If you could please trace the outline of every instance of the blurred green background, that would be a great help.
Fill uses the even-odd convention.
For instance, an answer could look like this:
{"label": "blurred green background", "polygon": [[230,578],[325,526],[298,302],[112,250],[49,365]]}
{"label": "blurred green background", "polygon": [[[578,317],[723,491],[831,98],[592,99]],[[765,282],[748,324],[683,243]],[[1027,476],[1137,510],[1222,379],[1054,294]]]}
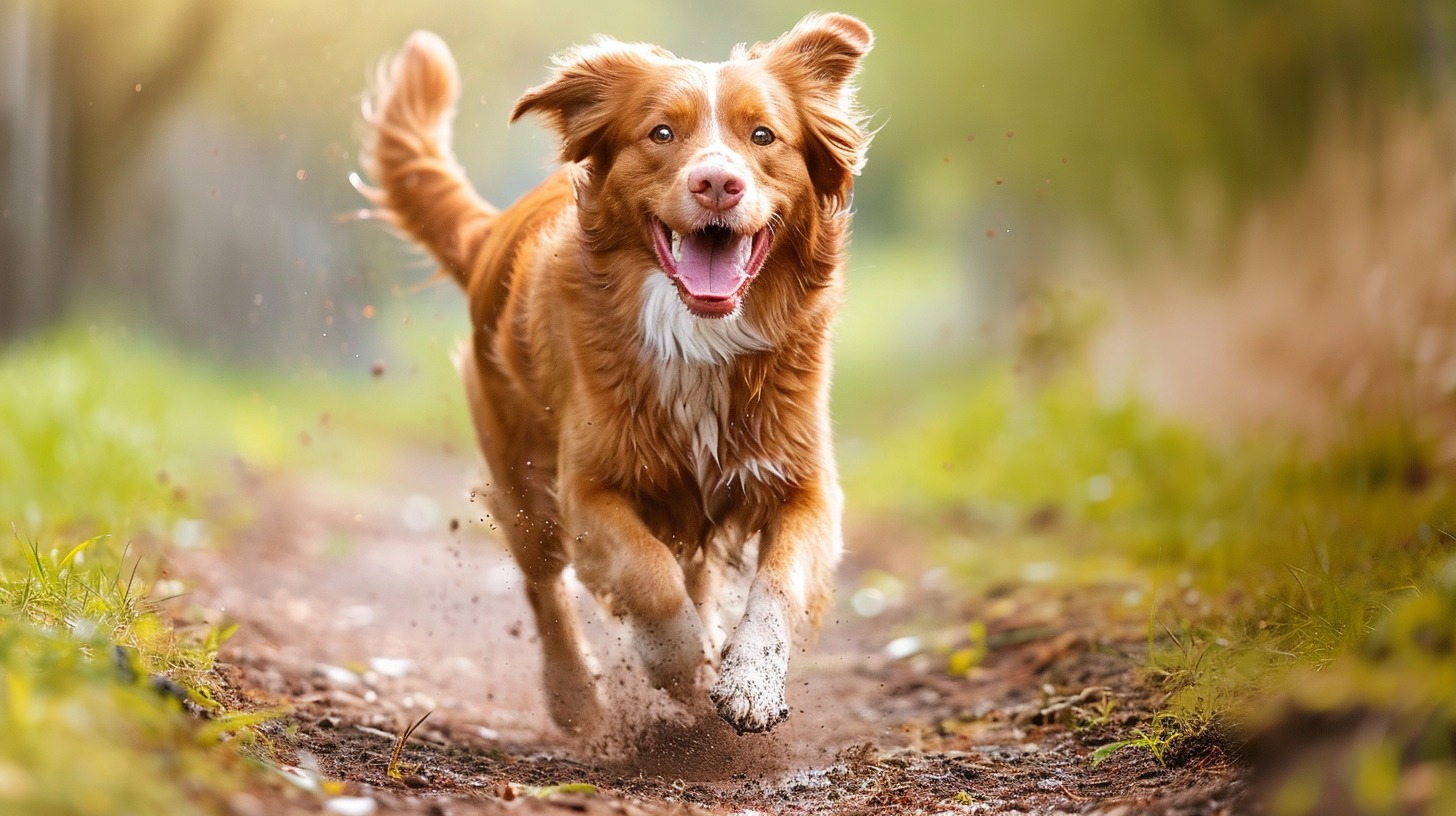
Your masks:
{"label": "blurred green background", "polygon": [[[551,141],[531,122],[507,129],[505,116],[515,96],[544,77],[549,55],[598,33],[665,44],[683,57],[719,60],[733,43],[772,38],[816,5],[777,2],[581,4],[562,2],[314,3],[145,0],[138,2],[7,0],[0,8],[5,83],[0,108],[0,333],[13,338],[87,309],[108,309],[212,356],[280,365],[349,365],[380,340],[359,318],[360,306],[410,282],[411,254],[369,226],[335,223],[362,203],[344,181],[356,164],[359,96],[375,64],[415,27],[439,30],[455,49],[464,77],[456,148],[478,188],[495,203],[508,203],[537,181],[550,163]],[[863,72],[862,99],[880,132],[856,194],[858,254],[852,279],[941,305],[933,320],[881,327],[890,342],[917,330],[936,351],[958,353],[981,347],[981,325],[1003,330],[1007,314],[1066,250],[1092,238],[1118,251],[1157,240],[1209,237],[1250,205],[1297,181],[1321,125],[1389,104],[1429,104],[1448,87],[1456,12],[1446,3],[1405,0],[1387,3],[1267,2],[1172,3],[1138,0],[1094,4],[1056,0],[1031,4],[972,2],[843,3],[841,9],[867,19],[880,39]]]}
{"label": "blurred green background", "polygon": [[[1145,730],[1149,746],[1227,728],[1267,729],[1289,710],[1386,712],[1382,733],[1354,741],[1360,802],[1393,803],[1407,772],[1456,788],[1456,532],[1456,5],[1435,0],[908,2],[845,2],[878,36],[862,74],[861,99],[878,131],[856,191],[849,299],[837,328],[835,419],[855,550],[912,549],[971,594],[995,581],[1132,582],[1149,617],[1150,666],[1170,683],[1166,709]],[[432,272],[428,260],[374,223],[354,221],[360,97],[380,60],[419,27],[444,35],[463,73],[455,149],[480,193],[504,206],[549,171],[554,141],[533,122],[505,126],[511,102],[546,75],[550,55],[599,33],[662,44],[682,57],[720,60],[734,43],[774,38],[815,6],[779,2],[582,4],[551,0],[410,4],[200,0],[0,0],[0,521],[29,545],[0,560],[0,674],[41,653],[55,623],[75,619],[64,582],[40,604],[29,588],[80,562],[43,552],[107,531],[91,562],[115,571],[129,540],[173,541],[177,522],[217,511],[206,499],[235,485],[231,456],[263,470],[308,467],[366,476],[403,447],[469,456],[470,435],[447,353],[467,330],[463,298],[450,286],[416,289]],[[1317,812],[1320,790],[1295,773],[1282,812]],[[221,530],[248,524],[247,511],[229,506]],[[110,637],[133,644],[134,613]],[[141,646],[154,669],[172,650]]]}
{"label": "blurred green background", "polygon": [[[1392,248],[1377,237],[1356,248],[1330,245],[1354,221],[1403,220],[1402,205],[1437,219],[1451,208],[1442,191],[1404,189],[1414,174],[1439,184],[1451,161],[1447,110],[1456,9],[1443,2],[1076,2],[931,2],[843,4],[874,27],[879,40],[863,71],[861,98],[877,131],[869,166],[857,186],[851,299],[840,328],[839,420],[852,458],[860,431],[898,418],[974,366],[1016,366],[1035,375],[1090,350],[1103,389],[1130,389],[1177,408],[1324,428],[1328,417],[1289,416],[1298,400],[1363,405],[1390,387],[1379,373],[1405,365],[1424,342],[1427,389],[1439,393],[1456,356],[1447,332],[1422,341],[1418,325],[1376,352],[1357,334],[1350,349],[1315,343],[1314,359],[1290,359],[1286,368],[1247,378],[1281,342],[1266,292],[1244,293],[1230,311],[1189,314],[1141,301],[1149,291],[1273,278],[1355,292],[1380,268],[1422,302],[1428,282],[1404,287],[1405,278],[1437,274],[1444,234],[1392,269]],[[462,300],[446,287],[415,293],[429,271],[425,258],[374,224],[341,220],[364,204],[345,180],[357,166],[360,96],[376,65],[416,27],[441,31],[455,50],[464,76],[455,147],[479,191],[502,206],[535,184],[551,165],[553,142],[534,122],[505,126],[512,100],[545,76],[550,55],[598,34],[663,43],[686,58],[721,59],[734,43],[773,38],[814,6],[778,2],[583,4],[561,2],[313,3],[143,0],[139,3],[7,0],[0,7],[0,337],[13,342],[67,321],[107,319],[224,365],[262,367],[291,376],[364,377],[377,359],[397,360],[464,331]],[[1350,320],[1336,309],[1305,334],[1332,337]],[[1372,212],[1316,213],[1334,195]],[[1394,144],[1413,131],[1429,135],[1411,148]],[[1267,232],[1291,233],[1283,244],[1260,239]],[[1329,266],[1358,266],[1336,282]],[[1184,331],[1211,325],[1213,339]]]}

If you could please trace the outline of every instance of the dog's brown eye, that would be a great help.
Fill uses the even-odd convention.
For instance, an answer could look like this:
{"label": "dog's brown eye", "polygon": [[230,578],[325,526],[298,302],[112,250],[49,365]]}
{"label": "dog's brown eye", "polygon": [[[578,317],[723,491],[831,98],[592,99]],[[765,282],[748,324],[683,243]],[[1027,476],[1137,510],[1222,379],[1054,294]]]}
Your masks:
{"label": "dog's brown eye", "polygon": [[674,136],[672,129],[668,126],[664,124],[659,124],[650,131],[649,138],[654,142],[658,144],[665,144],[671,142]]}
{"label": "dog's brown eye", "polygon": [[774,134],[768,128],[760,126],[754,129],[751,135],[751,140],[755,145],[762,146],[766,146],[774,142],[775,138]]}

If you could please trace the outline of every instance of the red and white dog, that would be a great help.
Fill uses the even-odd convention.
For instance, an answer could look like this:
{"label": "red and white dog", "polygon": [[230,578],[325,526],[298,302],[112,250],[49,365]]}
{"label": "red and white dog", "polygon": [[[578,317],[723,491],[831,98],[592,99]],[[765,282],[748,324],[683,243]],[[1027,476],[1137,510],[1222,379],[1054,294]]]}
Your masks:
{"label": "red and white dog", "polygon": [[[448,146],[459,78],[451,54],[437,36],[416,32],[385,69],[364,111],[370,128],[364,165],[379,186],[362,189],[391,221],[430,252],[468,293],[473,330],[460,367],[478,439],[493,479],[488,499],[522,571],[544,653],[544,682],[553,719],[567,729],[591,728],[601,711],[597,670],[570,605],[562,571],[569,565],[610,612],[626,620],[651,681],[685,701],[707,687],[720,715],[741,732],[768,730],[788,717],[784,685],[794,638],[818,625],[841,549],[841,502],[828,415],[831,321],[841,300],[849,197],[870,140],[850,82],[873,42],[869,28],[849,16],[816,14],[772,42],[736,49],[726,63],[686,61],[654,46],[603,39],[560,55],[551,79],[518,99],[511,119],[536,112],[559,134],[564,167],[509,208],[497,210],[474,193]],[[715,583],[756,535],[758,558],[745,610],[725,648],[715,609]]]}

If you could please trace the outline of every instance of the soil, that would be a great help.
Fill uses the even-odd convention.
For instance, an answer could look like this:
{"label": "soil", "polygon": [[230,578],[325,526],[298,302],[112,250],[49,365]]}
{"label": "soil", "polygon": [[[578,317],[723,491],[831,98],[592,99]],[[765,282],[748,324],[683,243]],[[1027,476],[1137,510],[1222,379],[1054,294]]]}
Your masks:
{"label": "soil", "polygon": [[[1146,723],[1160,691],[1141,671],[1147,619],[1120,609],[1125,586],[1003,586],[975,598],[959,597],[913,568],[919,556],[884,545],[886,524],[850,520],[852,555],[842,569],[839,606],[791,668],[789,721],[769,734],[738,736],[708,708],[686,711],[647,685],[620,642],[620,627],[584,599],[579,605],[605,670],[614,721],[593,737],[573,739],[554,728],[544,708],[534,632],[514,565],[492,534],[492,521],[466,488],[471,465],[461,457],[420,458],[394,470],[388,484],[366,487],[324,476],[248,477],[256,521],[222,546],[179,554],[173,565],[197,587],[174,611],[185,620],[241,624],[219,654],[217,692],[234,709],[282,709],[258,747],[294,781],[236,793],[227,804],[240,815],[306,812],[431,814],[560,813],[612,814],[1233,813],[1252,809],[1247,770],[1213,743],[1188,746],[1158,764],[1146,750],[1124,749],[1094,765],[1090,754]],[[881,593],[885,603],[853,612],[852,594],[871,568],[900,576],[907,590]],[[396,759],[399,736],[427,713]],[[984,638],[967,630],[972,620],[985,624]]]}

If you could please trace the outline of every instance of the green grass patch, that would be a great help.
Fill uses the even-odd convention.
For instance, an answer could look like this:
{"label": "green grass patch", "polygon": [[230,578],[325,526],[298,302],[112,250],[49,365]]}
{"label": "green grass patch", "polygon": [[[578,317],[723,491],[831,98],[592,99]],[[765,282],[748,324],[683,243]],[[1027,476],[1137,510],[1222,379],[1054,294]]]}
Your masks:
{"label": "green grass patch", "polygon": [[366,477],[389,465],[402,446],[429,448],[468,440],[468,424],[442,341],[415,332],[399,352],[393,370],[375,378],[366,365],[355,371],[308,370],[284,377],[273,371],[241,372],[203,364],[172,348],[114,325],[71,327],[7,351],[0,362],[0,520],[38,538],[61,533],[87,536],[99,529],[166,538],[174,521],[201,513],[200,499],[231,488],[229,460],[257,469],[324,469]]}
{"label": "green grass patch", "polygon": [[[208,732],[185,713],[176,692],[186,693],[195,704],[218,711],[207,692],[207,674],[222,632],[191,642],[180,639],[154,611],[147,599],[148,582],[134,578],[134,561],[125,560],[101,538],[64,550],[45,551],[16,537],[0,556],[0,733],[0,811],[30,813],[206,813],[241,782],[240,764],[234,752],[218,748],[222,734]],[[165,677],[175,684],[173,693],[160,690],[155,679]]]}
{"label": "green grass patch", "polygon": [[935,533],[940,557],[969,588],[1025,577],[1028,564],[1052,565],[1039,577],[1067,583],[1126,580],[1151,589],[1151,664],[1171,693],[1162,712],[1126,743],[1166,754],[1172,741],[1218,729],[1258,724],[1291,707],[1325,710],[1370,708],[1393,713],[1393,726],[1381,741],[1411,762],[1436,762],[1444,774],[1456,764],[1456,485],[1432,466],[1419,436],[1406,427],[1354,422],[1342,442],[1320,452],[1304,450],[1285,440],[1258,437],[1220,444],[1155,414],[1137,401],[1100,394],[1079,365],[1042,380],[1016,375],[1008,365],[985,364],[934,389],[897,422],[855,439],[843,468],[851,505],[898,516]]}
{"label": "green grass patch", "polygon": [[[228,628],[179,632],[157,611],[154,584],[170,546],[222,541],[253,512],[241,471],[318,469],[365,478],[390,464],[401,450],[446,444],[468,433],[442,342],[415,335],[398,347],[388,373],[305,371],[292,375],[224,371],[112,323],[67,328],[5,350],[0,360],[0,608],[0,813],[216,813],[226,795],[242,784],[248,764],[234,747],[252,745],[262,713],[223,711],[209,691],[212,662]],[[206,719],[184,712],[184,705],[208,712]]]}

